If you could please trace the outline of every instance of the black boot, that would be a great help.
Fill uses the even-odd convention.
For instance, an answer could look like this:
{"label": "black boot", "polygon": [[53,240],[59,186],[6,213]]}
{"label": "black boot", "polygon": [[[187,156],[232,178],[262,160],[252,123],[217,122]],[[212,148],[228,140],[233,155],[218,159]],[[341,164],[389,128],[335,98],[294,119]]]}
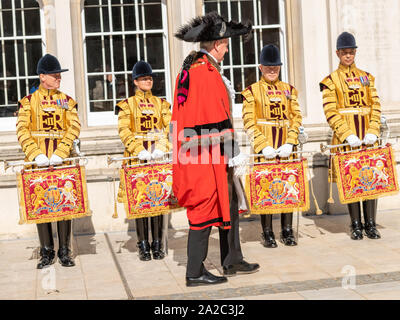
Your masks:
{"label": "black boot", "polygon": [[68,221],[63,221],[57,222],[57,226],[59,241],[59,247],[58,254],[57,254],[60,262],[63,267],[71,267],[75,266],[75,262],[71,256],[71,250],[69,249],[70,245],[71,234],[72,222],[71,220],[66,220]]}
{"label": "black boot", "polygon": [[40,245],[40,260],[37,265],[37,269],[42,269],[54,263],[55,254],[51,223],[45,223],[41,224],[37,224],[37,228],[39,237]]}
{"label": "black boot", "polygon": [[54,249],[53,248],[49,248],[43,247],[40,250],[40,255],[41,257],[39,262],[37,265],[37,269],[42,269],[54,263],[55,253]]}
{"label": "black boot", "polygon": [[268,214],[264,215],[261,215],[261,222],[263,233],[261,234],[262,238],[262,243],[264,247],[269,248],[276,248],[277,246],[277,242],[276,244],[275,238],[272,227],[272,215]]}
{"label": "black boot", "polygon": [[157,260],[161,260],[165,257],[165,253],[162,250],[162,241],[160,240],[153,240],[151,247],[152,252],[153,256],[153,259]]}
{"label": "black boot", "polygon": [[147,261],[151,260],[150,247],[150,245],[148,239],[148,219],[147,217],[145,218],[140,218],[136,219],[136,227],[137,237],[138,239],[137,246],[139,250],[139,259],[143,261]]}
{"label": "black boot", "polygon": [[64,267],[71,267],[75,266],[75,263],[72,257],[71,256],[71,252],[69,248],[64,246],[65,247],[60,247],[57,254],[61,265]]}
{"label": "black boot", "polygon": [[379,232],[376,228],[376,214],[377,200],[366,200],[368,201],[363,201],[363,206],[364,222],[365,222],[364,226],[364,230],[367,237],[371,239],[380,239],[381,237],[380,233]]}
{"label": "black boot", "polygon": [[151,229],[153,241],[151,247],[152,252],[153,256],[154,259],[159,260],[163,259],[165,256],[165,254],[162,250],[162,244],[163,222],[163,215],[162,215],[150,218],[151,222]]}
{"label": "black boot", "polygon": [[352,203],[348,204],[349,216],[350,214],[351,222],[351,231],[350,229],[351,235],[351,239],[355,240],[359,240],[363,239],[363,232],[362,234],[363,226],[361,220],[360,206],[359,202],[354,202],[356,203]]}
{"label": "black boot", "polygon": [[139,250],[139,259],[142,261],[147,261],[151,260],[150,247],[150,245],[148,241],[146,240],[142,240],[144,241],[139,241],[137,244],[137,246]]}
{"label": "black boot", "polygon": [[293,234],[292,223],[293,217],[293,213],[284,213],[286,214],[281,214],[281,241],[287,246],[295,246],[298,244],[297,243]]}
{"label": "black boot", "polygon": [[277,246],[277,245],[274,234],[272,230],[265,229],[261,235],[262,237],[263,242],[263,246],[267,248],[276,248]]}

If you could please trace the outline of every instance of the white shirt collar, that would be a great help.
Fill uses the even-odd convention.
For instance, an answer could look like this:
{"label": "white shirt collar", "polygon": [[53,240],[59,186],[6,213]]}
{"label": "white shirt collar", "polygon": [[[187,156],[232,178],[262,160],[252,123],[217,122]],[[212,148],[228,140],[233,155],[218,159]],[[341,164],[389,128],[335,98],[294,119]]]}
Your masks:
{"label": "white shirt collar", "polygon": [[218,63],[217,59],[207,51],[205,49],[201,48],[200,51],[201,52],[206,54],[212,58],[216,63]]}

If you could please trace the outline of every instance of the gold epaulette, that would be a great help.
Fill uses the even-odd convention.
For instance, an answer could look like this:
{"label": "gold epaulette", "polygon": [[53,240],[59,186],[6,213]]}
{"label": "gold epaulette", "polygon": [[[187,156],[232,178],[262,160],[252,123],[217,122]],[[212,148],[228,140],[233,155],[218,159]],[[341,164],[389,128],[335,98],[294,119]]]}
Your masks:
{"label": "gold epaulette", "polygon": [[242,96],[247,100],[245,101],[252,102],[255,100],[252,92],[251,87],[249,87],[247,88],[241,92]]}
{"label": "gold epaulette", "polygon": [[335,86],[331,78],[331,76],[328,76],[324,78],[320,83],[320,90],[323,91],[323,86],[325,86],[331,90],[335,90]]}

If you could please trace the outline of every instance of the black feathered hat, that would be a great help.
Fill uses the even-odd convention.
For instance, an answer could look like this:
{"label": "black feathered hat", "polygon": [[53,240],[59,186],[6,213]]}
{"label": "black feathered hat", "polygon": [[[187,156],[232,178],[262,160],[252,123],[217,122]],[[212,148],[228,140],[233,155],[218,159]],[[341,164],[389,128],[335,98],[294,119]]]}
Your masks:
{"label": "black feathered hat", "polygon": [[134,66],[132,72],[132,79],[134,80],[140,77],[147,76],[153,76],[152,68],[150,64],[144,61],[138,61]]}
{"label": "black feathered hat", "polygon": [[279,48],[273,44],[269,44],[269,45],[264,46],[261,52],[260,57],[260,64],[264,66],[280,66],[282,65]]}
{"label": "black feathered hat", "polygon": [[357,48],[355,37],[351,34],[347,32],[342,32],[337,39],[337,50],[344,49]]}
{"label": "black feathered hat", "polygon": [[37,65],[37,73],[38,75],[43,74],[51,74],[60,73],[68,71],[68,69],[62,69],[60,64],[58,60],[55,56],[48,54],[47,54],[41,58],[40,59]]}
{"label": "black feathered hat", "polygon": [[[251,34],[252,26],[250,22],[244,24],[232,21],[228,22],[215,11],[202,16],[197,17],[193,19],[188,23],[179,28],[175,35],[179,39],[188,42],[197,42],[210,41],[233,37],[234,36],[246,35]],[[244,40],[248,40],[248,37]]]}

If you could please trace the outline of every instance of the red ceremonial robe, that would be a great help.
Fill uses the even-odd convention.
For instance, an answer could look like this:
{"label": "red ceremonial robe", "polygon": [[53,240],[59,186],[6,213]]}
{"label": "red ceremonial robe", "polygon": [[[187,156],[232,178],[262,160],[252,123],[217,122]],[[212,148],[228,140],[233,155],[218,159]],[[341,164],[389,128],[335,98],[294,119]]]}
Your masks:
{"label": "red ceremonial robe", "polygon": [[[180,206],[187,208],[187,215],[191,230],[199,230],[211,226],[218,226],[226,229],[230,229],[230,215],[227,170],[227,161],[221,153],[220,144],[223,140],[228,138],[232,139],[233,133],[228,96],[225,85],[219,72],[205,54],[194,62],[189,70],[189,88],[186,101],[181,104],[178,103],[177,94],[179,75],[175,86],[174,101],[171,123],[173,127],[173,138],[174,142],[173,153],[174,157],[173,172],[173,191],[178,201]],[[202,147],[197,146],[201,143]]]}

